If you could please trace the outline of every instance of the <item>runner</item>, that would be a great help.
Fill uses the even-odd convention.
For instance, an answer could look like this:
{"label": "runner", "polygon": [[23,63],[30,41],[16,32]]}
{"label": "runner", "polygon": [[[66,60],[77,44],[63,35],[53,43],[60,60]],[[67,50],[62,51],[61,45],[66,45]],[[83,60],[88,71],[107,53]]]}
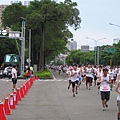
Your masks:
{"label": "runner", "polygon": [[98,69],[98,68],[95,64],[94,69],[94,86],[96,86],[97,77]]}
{"label": "runner", "polygon": [[71,67],[67,69],[67,73],[69,82],[68,89],[70,88],[71,84],[71,75],[70,77],[71,73],[71,71],[74,69]]}
{"label": "runner", "polygon": [[108,69],[106,68],[103,69],[103,74],[102,75],[99,79],[98,81],[100,84],[101,100],[102,100],[102,109],[104,112],[106,106],[107,108],[108,106],[107,102],[108,102],[110,98],[110,84],[109,86],[110,82],[110,78],[108,73]]}
{"label": "runner", "polygon": [[112,66],[109,71],[109,75],[111,80],[110,89],[112,91],[114,80],[114,72]]}
{"label": "runner", "polygon": [[77,65],[73,65],[73,70],[71,72],[71,76],[70,74],[72,86],[73,97],[75,97],[75,88],[76,90],[76,94],[78,94],[77,87],[78,89],[78,80],[79,74],[77,70]]}
{"label": "runner", "polygon": [[85,71],[86,67],[84,66],[82,66],[82,71],[81,75],[82,79],[82,83],[85,84],[86,80],[86,75]]}
{"label": "runner", "polygon": [[86,73],[86,89],[90,89],[89,90],[91,89],[93,76],[92,73],[93,75],[93,70],[90,65],[89,63],[88,66],[85,71]]}
{"label": "runner", "polygon": [[120,120],[120,75],[118,75],[118,82],[116,86],[115,90],[118,94],[117,99],[117,105],[118,109],[117,116],[117,120]]}
{"label": "runner", "polygon": [[58,68],[59,74],[60,74],[62,70],[62,66],[60,65]]}
{"label": "runner", "polygon": [[78,88],[79,90],[82,82],[82,78],[81,76],[82,70],[81,65],[79,65],[77,71],[78,69],[79,74],[78,83]]}
{"label": "runner", "polygon": [[100,93],[100,84],[99,80],[102,75],[102,67],[100,66],[97,72],[97,79],[96,83],[97,81],[97,86],[98,90],[97,91],[99,95]]}

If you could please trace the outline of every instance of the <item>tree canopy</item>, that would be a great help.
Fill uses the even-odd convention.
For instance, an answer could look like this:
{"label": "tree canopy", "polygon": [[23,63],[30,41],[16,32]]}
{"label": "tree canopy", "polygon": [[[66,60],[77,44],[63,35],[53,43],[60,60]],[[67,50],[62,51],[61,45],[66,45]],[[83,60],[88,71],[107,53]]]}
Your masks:
{"label": "tree canopy", "polygon": [[57,3],[56,1],[48,0],[43,0],[39,1],[37,0],[33,0],[35,1],[31,1],[29,6],[24,6],[20,3],[14,3],[6,8],[3,12],[2,21],[4,27],[9,27],[13,30],[21,30],[21,22],[20,18],[22,17],[26,18],[26,49],[28,49],[28,34],[27,30],[30,29],[32,30],[32,59],[31,57],[32,64],[36,64],[38,65],[40,70],[43,70],[45,62],[47,59],[51,60],[57,55],[66,51],[66,47],[65,47],[69,38],[72,38],[73,34],[69,31],[69,27],[73,27],[76,30],[80,28],[81,19],[79,16],[80,12],[79,11],[76,7],[77,7],[77,3],[70,0],[66,0],[63,2]]}

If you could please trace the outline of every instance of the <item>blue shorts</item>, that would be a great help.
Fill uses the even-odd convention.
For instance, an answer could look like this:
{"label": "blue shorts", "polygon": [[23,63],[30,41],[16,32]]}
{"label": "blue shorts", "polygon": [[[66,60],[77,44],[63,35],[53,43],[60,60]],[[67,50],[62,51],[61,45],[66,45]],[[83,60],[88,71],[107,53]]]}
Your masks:
{"label": "blue shorts", "polygon": [[79,77],[79,81],[82,81],[82,77]]}

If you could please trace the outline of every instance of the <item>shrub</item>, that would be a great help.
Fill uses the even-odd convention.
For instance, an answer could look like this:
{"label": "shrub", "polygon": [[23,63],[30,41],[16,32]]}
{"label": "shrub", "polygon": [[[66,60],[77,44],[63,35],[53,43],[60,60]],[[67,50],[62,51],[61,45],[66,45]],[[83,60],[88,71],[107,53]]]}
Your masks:
{"label": "shrub", "polygon": [[39,78],[51,78],[52,76],[49,70],[47,69],[43,70],[45,71],[38,71],[33,74],[36,75],[37,74]]}

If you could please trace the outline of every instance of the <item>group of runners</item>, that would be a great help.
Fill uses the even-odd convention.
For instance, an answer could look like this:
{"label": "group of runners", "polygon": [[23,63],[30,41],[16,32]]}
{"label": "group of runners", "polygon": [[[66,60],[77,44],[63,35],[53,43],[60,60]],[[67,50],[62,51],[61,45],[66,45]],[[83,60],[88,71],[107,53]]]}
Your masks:
{"label": "group of runners", "polygon": [[[76,94],[78,94],[78,89],[80,89],[81,84],[85,84],[86,88],[86,89],[91,90],[91,86],[97,86],[98,90],[96,91],[101,95],[102,109],[104,112],[107,107],[108,107],[108,102],[110,99],[110,91],[112,91],[114,85],[115,87],[116,85],[115,90],[118,94],[117,101],[118,111],[117,116],[117,120],[120,120],[120,67],[102,66],[92,66],[89,64],[85,66],[75,65],[66,67],[66,73],[68,76],[69,83],[68,85],[68,89],[72,86],[73,97],[75,97]],[[57,70],[60,71],[60,68]]]}
{"label": "group of runners", "polygon": [[68,82],[69,80],[68,87],[69,90],[71,86],[72,88],[73,97],[75,97],[78,93],[78,89],[80,89],[81,84],[85,84],[86,89],[91,90],[92,85],[93,86],[97,86],[97,91],[101,96],[102,108],[103,112],[108,106],[108,102],[110,99],[110,91],[114,90],[113,89],[113,86],[115,86],[115,90],[118,94],[117,99],[118,112],[117,113],[117,120],[120,120],[120,66],[113,66],[115,67],[109,66],[101,66],[103,65],[97,66],[96,65],[94,66],[89,64],[87,65],[81,65],[63,66],[61,65],[57,66],[53,66],[53,68],[51,69],[58,70],[58,72],[60,75],[62,71],[68,75]]}

